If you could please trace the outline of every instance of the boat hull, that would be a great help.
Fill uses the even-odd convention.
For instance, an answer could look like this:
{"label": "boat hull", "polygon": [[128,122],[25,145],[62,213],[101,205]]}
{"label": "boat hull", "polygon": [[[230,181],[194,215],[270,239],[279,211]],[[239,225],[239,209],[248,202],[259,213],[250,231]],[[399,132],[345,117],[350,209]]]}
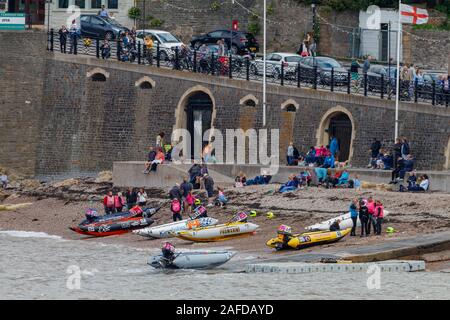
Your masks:
{"label": "boat hull", "polygon": [[209,242],[222,241],[234,238],[248,236],[252,234],[256,231],[259,226],[255,224],[246,222],[237,222],[235,223],[223,224],[215,226],[208,227],[189,230],[178,232],[176,234],[177,237],[188,241],[199,242]]}
{"label": "boat hull", "polygon": [[204,251],[206,252],[184,252],[176,254],[174,259],[171,264],[167,265],[163,263],[163,259],[162,255],[152,256],[149,258],[148,263],[151,266],[158,269],[162,268],[175,269],[208,269],[216,267],[221,265],[229,261],[236,253],[231,251],[220,251],[210,252]]}

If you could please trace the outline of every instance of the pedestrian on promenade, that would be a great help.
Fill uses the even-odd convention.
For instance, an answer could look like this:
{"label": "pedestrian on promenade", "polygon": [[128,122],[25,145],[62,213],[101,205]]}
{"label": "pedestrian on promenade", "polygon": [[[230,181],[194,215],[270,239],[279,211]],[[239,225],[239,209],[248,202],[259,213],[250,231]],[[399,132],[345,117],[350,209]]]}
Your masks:
{"label": "pedestrian on promenade", "polygon": [[69,53],[72,54],[77,54],[77,47],[78,39],[80,36],[80,31],[76,23],[76,20],[73,20],[69,30],[70,40],[70,48]]}
{"label": "pedestrian on promenade", "polygon": [[108,40],[105,40],[101,46],[100,48],[101,52],[102,59],[106,59],[110,58],[111,54],[110,56],[111,48]]}
{"label": "pedestrian on promenade", "polygon": [[109,17],[109,12],[106,10],[105,5],[101,5],[101,9],[98,13],[98,16],[103,17]]}
{"label": "pedestrian on promenade", "polygon": [[372,56],[370,55],[368,55],[363,64],[363,70],[362,70],[364,74],[366,74],[370,68],[371,64]]}
{"label": "pedestrian on promenade", "polygon": [[150,35],[146,35],[144,39],[144,56],[148,63],[151,65],[153,64],[153,49],[154,43]]}
{"label": "pedestrian on promenade", "polygon": [[66,47],[67,39],[69,32],[65,26],[63,24],[62,27],[58,31],[60,43],[60,52],[62,53],[66,53]]}

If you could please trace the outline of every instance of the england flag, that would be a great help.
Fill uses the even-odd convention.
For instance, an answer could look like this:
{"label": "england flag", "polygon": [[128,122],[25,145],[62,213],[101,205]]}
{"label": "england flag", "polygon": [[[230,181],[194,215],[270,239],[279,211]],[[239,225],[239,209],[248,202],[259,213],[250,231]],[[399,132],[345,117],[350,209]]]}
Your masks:
{"label": "england flag", "polygon": [[401,12],[401,21],[402,23],[411,24],[424,24],[428,22],[429,15],[426,9],[423,9],[412,6],[401,4],[400,8]]}

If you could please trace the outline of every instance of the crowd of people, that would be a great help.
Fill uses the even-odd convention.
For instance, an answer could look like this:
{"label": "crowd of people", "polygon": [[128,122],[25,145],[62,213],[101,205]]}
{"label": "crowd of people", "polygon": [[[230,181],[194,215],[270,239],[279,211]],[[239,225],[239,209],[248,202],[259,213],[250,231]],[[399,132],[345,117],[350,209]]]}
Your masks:
{"label": "crowd of people", "polygon": [[129,187],[124,196],[122,192],[117,192],[117,194],[113,194],[113,191],[109,191],[103,199],[103,203],[105,214],[111,214],[116,213],[123,212],[124,209],[128,210],[132,208],[137,205],[142,207],[146,205],[148,200],[148,196],[144,188],[138,188],[140,189]]}
{"label": "crowd of people", "polygon": [[381,232],[384,215],[384,210],[382,202],[379,200],[374,200],[371,196],[367,199],[359,198],[352,201],[349,208],[351,218],[353,222],[353,226],[351,231],[350,236],[356,236],[356,232],[358,217],[361,224],[360,230],[361,228],[360,237],[366,237],[370,235],[372,226],[375,235],[381,235]]}

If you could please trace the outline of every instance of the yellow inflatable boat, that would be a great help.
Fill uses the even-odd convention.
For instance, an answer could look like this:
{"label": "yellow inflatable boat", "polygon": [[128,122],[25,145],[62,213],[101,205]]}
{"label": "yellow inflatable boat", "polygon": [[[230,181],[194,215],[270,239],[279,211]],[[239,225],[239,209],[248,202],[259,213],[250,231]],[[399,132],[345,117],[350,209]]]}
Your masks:
{"label": "yellow inflatable boat", "polygon": [[252,223],[244,222],[232,222],[234,223],[220,224],[222,225],[211,226],[189,230],[180,231],[175,233],[174,235],[179,238],[190,241],[199,242],[206,242],[221,241],[233,238],[251,235],[255,232],[258,227],[258,225]]}
{"label": "yellow inflatable boat", "polygon": [[288,248],[299,249],[315,245],[327,244],[339,241],[344,237],[351,232],[351,228],[346,229],[337,231],[326,231],[308,232],[300,234],[291,234],[291,228],[283,225],[278,230],[278,236],[267,241],[266,245],[275,249],[279,250]]}

